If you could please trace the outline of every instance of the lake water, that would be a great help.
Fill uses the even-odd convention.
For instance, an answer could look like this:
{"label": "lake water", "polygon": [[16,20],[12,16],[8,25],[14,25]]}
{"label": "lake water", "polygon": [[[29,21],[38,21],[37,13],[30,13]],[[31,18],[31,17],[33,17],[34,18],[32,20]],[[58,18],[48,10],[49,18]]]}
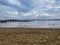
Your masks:
{"label": "lake water", "polygon": [[60,21],[33,21],[29,22],[12,22],[0,23],[0,27],[6,27],[4,28],[8,27],[13,28],[19,27],[24,28],[60,28]]}

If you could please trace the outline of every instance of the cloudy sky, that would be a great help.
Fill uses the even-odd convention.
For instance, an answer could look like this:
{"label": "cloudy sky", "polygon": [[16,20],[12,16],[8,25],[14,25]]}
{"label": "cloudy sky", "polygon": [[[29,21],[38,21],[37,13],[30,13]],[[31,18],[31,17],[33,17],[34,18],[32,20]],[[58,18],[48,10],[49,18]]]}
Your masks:
{"label": "cloudy sky", "polygon": [[60,16],[60,0],[0,0],[0,19],[31,19],[44,18],[58,18],[59,20]]}

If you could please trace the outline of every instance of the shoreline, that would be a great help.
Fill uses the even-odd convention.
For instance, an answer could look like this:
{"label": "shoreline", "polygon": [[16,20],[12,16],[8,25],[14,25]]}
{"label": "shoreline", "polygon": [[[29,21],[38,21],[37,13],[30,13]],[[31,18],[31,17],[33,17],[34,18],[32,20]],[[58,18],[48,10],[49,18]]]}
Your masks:
{"label": "shoreline", "polygon": [[34,31],[35,30],[39,31],[37,30],[55,30],[53,31],[58,30],[60,30],[60,28],[5,28],[0,27],[0,31],[1,29],[4,30],[6,29],[11,30],[11,29],[18,30],[19,29],[24,30],[22,29],[27,30],[31,30],[32,29]]}

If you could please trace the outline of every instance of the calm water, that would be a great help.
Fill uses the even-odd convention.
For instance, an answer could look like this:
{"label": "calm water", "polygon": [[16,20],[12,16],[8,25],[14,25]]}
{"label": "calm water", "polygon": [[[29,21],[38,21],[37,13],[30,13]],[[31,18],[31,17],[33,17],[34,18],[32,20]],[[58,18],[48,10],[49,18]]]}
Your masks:
{"label": "calm water", "polygon": [[0,27],[13,27],[11,28],[15,27],[19,27],[30,28],[60,28],[60,21],[32,21],[30,22],[12,22],[0,23]]}

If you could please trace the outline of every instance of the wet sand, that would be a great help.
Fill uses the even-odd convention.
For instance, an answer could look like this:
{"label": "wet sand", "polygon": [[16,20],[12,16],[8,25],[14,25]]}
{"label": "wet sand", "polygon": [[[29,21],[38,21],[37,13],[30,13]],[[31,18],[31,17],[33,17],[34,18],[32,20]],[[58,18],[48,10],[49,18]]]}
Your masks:
{"label": "wet sand", "polygon": [[41,28],[0,28],[0,45],[60,45],[60,29],[55,29],[43,28],[45,29]]}

